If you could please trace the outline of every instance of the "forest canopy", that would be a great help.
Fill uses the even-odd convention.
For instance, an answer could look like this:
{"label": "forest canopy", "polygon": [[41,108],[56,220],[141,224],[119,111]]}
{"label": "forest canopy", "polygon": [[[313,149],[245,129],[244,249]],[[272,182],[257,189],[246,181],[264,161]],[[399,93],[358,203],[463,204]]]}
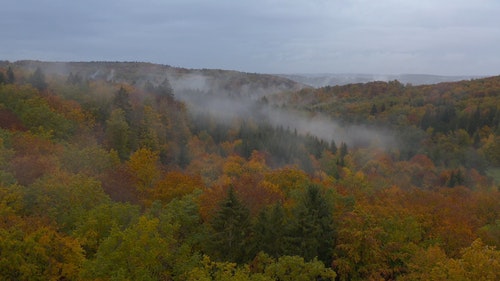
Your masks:
{"label": "forest canopy", "polygon": [[[135,63],[74,63],[62,72],[43,63],[16,62],[0,64],[0,280],[396,280],[500,280],[500,77],[418,86],[404,85],[397,81],[311,88],[274,76],[210,70],[190,70]],[[219,111],[229,107],[238,108],[235,113],[221,115]],[[392,140],[382,145],[381,135],[372,132],[381,132]],[[276,116],[287,117],[288,122],[276,120]]]}

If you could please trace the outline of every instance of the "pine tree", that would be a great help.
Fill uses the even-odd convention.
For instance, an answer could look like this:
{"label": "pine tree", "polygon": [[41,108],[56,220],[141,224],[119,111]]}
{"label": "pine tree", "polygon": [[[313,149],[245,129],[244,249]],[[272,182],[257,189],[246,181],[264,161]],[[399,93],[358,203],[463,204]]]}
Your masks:
{"label": "pine tree", "polygon": [[253,228],[253,239],[254,255],[262,251],[271,256],[277,258],[283,255],[285,247],[284,243],[285,231],[285,212],[281,203],[278,203],[271,208],[261,211]]}
{"label": "pine tree", "polygon": [[31,85],[41,91],[45,90],[46,89],[48,85],[46,81],[45,80],[45,75],[39,66],[35,71],[30,77],[29,80],[28,80]]}
{"label": "pine tree", "polygon": [[6,81],[7,84],[13,84],[15,81],[15,76],[11,66],[9,66],[6,73],[7,76]]}
{"label": "pine tree", "polygon": [[375,104],[372,104],[372,107],[370,111],[370,115],[372,115],[372,116],[377,114],[378,112],[377,108]]}
{"label": "pine tree", "polygon": [[117,151],[119,156],[122,160],[128,158],[130,154],[131,150],[130,145],[130,126],[126,121],[125,112],[121,109],[116,109],[112,111],[110,116],[106,122],[106,140],[108,147],[113,149]]}
{"label": "pine tree", "polygon": [[115,96],[113,100],[113,106],[114,106],[116,110],[117,108],[123,110],[124,114],[125,114],[125,118],[128,124],[130,125],[132,120],[132,107],[128,91],[124,88],[120,87],[119,91],[115,94]]}
{"label": "pine tree", "polygon": [[316,257],[326,264],[330,264],[332,255],[333,245],[335,235],[333,225],[332,205],[323,194],[320,186],[311,183],[306,189],[299,202],[293,211],[293,217],[288,229],[286,254],[291,255],[298,255],[303,257],[307,260],[312,260]]}
{"label": "pine tree", "polygon": [[249,246],[248,240],[250,231],[250,215],[249,211],[236,196],[234,189],[230,187],[227,198],[220,204],[220,209],[212,220],[211,225],[213,231],[209,243],[214,257],[224,261],[243,262],[248,259]]}
{"label": "pine tree", "polygon": [[336,154],[337,150],[337,146],[334,140],[333,139],[330,143],[330,151],[334,154]]}

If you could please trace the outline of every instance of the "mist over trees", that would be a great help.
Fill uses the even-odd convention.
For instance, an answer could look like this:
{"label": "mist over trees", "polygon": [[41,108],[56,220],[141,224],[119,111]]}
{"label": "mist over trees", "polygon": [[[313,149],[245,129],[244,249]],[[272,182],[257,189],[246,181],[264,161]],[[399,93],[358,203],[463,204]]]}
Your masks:
{"label": "mist over trees", "polygon": [[0,278],[7,280],[397,280],[496,280],[500,278],[500,77],[495,77],[457,82],[415,86],[394,81],[318,88],[304,87],[283,78],[218,70],[189,70],[141,63],[73,63],[67,64],[24,61],[0,64]]}

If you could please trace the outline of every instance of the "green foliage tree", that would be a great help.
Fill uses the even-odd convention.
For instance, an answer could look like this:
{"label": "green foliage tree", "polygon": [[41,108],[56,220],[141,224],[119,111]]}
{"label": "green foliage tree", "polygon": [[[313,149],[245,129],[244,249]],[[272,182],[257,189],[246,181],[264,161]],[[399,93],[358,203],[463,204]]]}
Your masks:
{"label": "green foliage tree", "polygon": [[126,121],[128,125],[130,125],[132,121],[132,105],[130,99],[130,95],[128,91],[122,86],[116,93],[113,99],[112,106],[113,104],[114,109],[119,109],[123,110],[123,113]]}
{"label": "green foliage tree", "polygon": [[117,228],[113,228],[110,234],[100,245],[96,254],[96,258],[87,262],[84,266],[82,278],[93,280],[98,279],[119,280],[163,280],[169,278],[168,264],[167,262],[171,254],[169,248],[177,242],[170,236],[162,236],[159,231],[159,220],[156,218],[148,218],[142,215],[137,223],[124,230]]}
{"label": "green foliage tree", "polygon": [[13,70],[11,66],[9,66],[6,72],[6,84],[14,84],[15,80],[15,76]]}
{"label": "green foliage tree", "polygon": [[78,219],[75,223],[75,228],[72,232],[71,235],[77,239],[85,251],[85,254],[88,259],[93,259],[103,241],[108,238],[113,230],[118,231],[122,231],[136,224],[140,215],[140,210],[138,206],[127,203],[122,203],[110,202],[99,205],[92,209],[84,216]]}
{"label": "green foliage tree", "polygon": [[335,272],[329,268],[326,268],[322,262],[315,260],[306,263],[302,257],[294,256],[283,256],[277,259],[272,258],[263,253],[259,253],[249,266],[245,265],[239,267],[237,263],[225,262],[213,262],[208,256],[204,256],[199,266],[189,272],[187,280],[198,281],[204,280],[225,281],[233,280],[242,281],[270,281],[274,280],[293,281],[326,280],[334,281],[336,276]]}
{"label": "green foliage tree", "polygon": [[119,156],[121,160],[127,159],[130,155],[131,150],[130,141],[130,127],[126,119],[125,112],[119,108],[112,111],[109,118],[106,122],[106,142],[109,148],[111,148],[117,151]]}
{"label": "green foliage tree", "polygon": [[302,256],[307,260],[311,260],[317,258],[327,264],[331,263],[333,247],[335,236],[333,221],[333,210],[332,201],[328,199],[321,187],[316,184],[309,184],[305,189],[298,199],[297,205],[292,210],[292,215],[287,236],[287,247],[286,254]]}
{"label": "green foliage tree", "polygon": [[68,233],[74,229],[78,221],[88,214],[89,211],[101,204],[109,202],[109,198],[104,192],[99,181],[94,178],[79,174],[75,175],[62,172],[57,172],[51,175],[45,175],[30,186],[27,192],[27,203],[32,212],[36,214],[42,214],[48,217],[55,222],[61,230]]}
{"label": "green foliage tree", "polygon": [[215,215],[210,224],[212,231],[209,244],[214,257],[221,260],[236,262],[242,262],[248,259],[250,223],[250,218],[249,211],[237,197],[233,189],[230,187],[227,197],[220,205],[220,209]]}
{"label": "green foliage tree", "polygon": [[1,136],[0,139],[0,185],[6,185],[15,184],[16,180],[13,174],[12,174],[10,170],[9,172],[10,162],[13,157],[15,152],[13,149],[7,148],[4,144],[4,140]]}
{"label": "green foliage tree", "polygon": [[28,81],[32,86],[41,91],[47,89],[48,85],[46,81],[45,75],[41,68],[39,66],[35,71],[28,79]]}
{"label": "green foliage tree", "polygon": [[84,146],[68,144],[66,145],[63,153],[60,158],[61,166],[66,170],[72,173],[81,173],[93,176],[98,176],[105,172],[106,170],[111,169],[118,164],[119,160],[117,156],[101,147],[103,146],[92,144],[93,145]]}
{"label": "green foliage tree", "polygon": [[273,279],[260,275],[256,276],[252,275],[248,267],[239,267],[238,264],[231,262],[221,262],[213,261],[207,256],[203,256],[203,258],[199,265],[191,270],[187,275],[186,280],[191,281],[254,281],[269,281],[273,280]]}
{"label": "green foliage tree", "polygon": [[305,261],[304,258],[297,256],[282,256],[277,259],[278,260],[270,258],[264,254],[260,254],[255,258],[253,266],[259,269],[254,271],[260,272],[261,270],[264,276],[269,277],[273,280],[294,281],[323,280],[335,280],[336,274],[333,270],[325,266],[322,262],[317,260],[316,258],[310,261]]}
{"label": "green foliage tree", "polygon": [[264,252],[275,258],[277,258],[285,253],[286,245],[285,246],[286,224],[286,216],[285,211],[281,203],[274,204],[275,205],[260,212],[254,225],[253,226],[253,246],[255,253],[260,252]]}

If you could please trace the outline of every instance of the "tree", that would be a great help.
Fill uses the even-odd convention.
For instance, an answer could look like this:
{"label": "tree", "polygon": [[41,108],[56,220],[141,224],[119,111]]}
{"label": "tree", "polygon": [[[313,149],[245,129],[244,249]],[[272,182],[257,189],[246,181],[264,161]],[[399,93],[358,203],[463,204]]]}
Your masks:
{"label": "tree", "polygon": [[323,193],[320,186],[316,184],[309,184],[298,199],[299,201],[292,211],[293,216],[291,220],[287,237],[287,248],[286,253],[290,255],[298,255],[303,257],[307,260],[312,260],[316,257],[327,265],[331,263],[332,254],[335,235],[333,224],[333,207],[331,202]]}
{"label": "tree", "polygon": [[124,116],[126,121],[128,125],[130,125],[132,120],[132,105],[131,105],[129,92],[122,86],[116,93],[113,99],[113,105],[115,109],[119,109],[123,110]]}
{"label": "tree", "polygon": [[166,98],[166,99],[171,101],[174,97],[173,90],[169,81],[168,78],[165,78],[163,82],[159,85],[156,91],[157,96],[160,98]]}
{"label": "tree", "polygon": [[470,246],[463,249],[460,258],[455,259],[447,257],[443,250],[436,246],[429,247],[428,249],[417,252],[412,260],[409,273],[401,278],[401,280],[481,280],[499,280],[500,276],[500,252],[494,247],[486,245],[478,238]]}
{"label": "tree", "polygon": [[111,234],[113,230],[120,230],[122,231],[137,223],[140,213],[139,206],[126,203],[120,203],[110,202],[108,203],[102,204],[90,210],[86,216],[82,217],[77,221],[75,230],[72,233],[72,237],[75,237],[80,243],[85,252],[86,257],[90,259],[95,258],[96,253],[103,241],[107,239]]}
{"label": "tree", "polygon": [[212,232],[210,244],[210,248],[214,254],[213,256],[221,260],[237,262],[242,262],[248,259],[248,240],[250,224],[250,220],[249,211],[236,196],[236,195],[232,187],[228,192],[227,197],[220,205],[220,209],[212,220],[211,223]]}
{"label": "tree", "polygon": [[157,183],[150,193],[151,198],[149,199],[152,201],[156,200],[160,200],[164,203],[168,203],[175,198],[179,198],[185,195],[190,194],[197,189],[201,190],[205,187],[200,176],[193,176],[176,171],[172,171],[165,174],[163,178]]}
{"label": "tree", "polygon": [[118,108],[112,111],[110,116],[106,122],[106,141],[109,148],[115,149],[118,153],[119,157],[123,160],[128,158],[130,154],[130,127],[126,119],[124,110]]}
{"label": "tree", "polygon": [[270,281],[274,279],[264,277],[260,273],[255,279],[247,266],[239,266],[235,263],[231,262],[222,262],[212,261],[209,256],[204,255],[198,266],[194,268],[186,274],[186,280],[191,281]]}
{"label": "tree", "polygon": [[33,225],[26,225],[27,220],[18,225],[7,228],[0,228],[0,275],[3,280],[78,280],[79,271],[84,260],[83,252],[76,239],[64,235],[47,226],[38,226],[36,222],[32,221]]}
{"label": "tree", "polygon": [[46,89],[48,85],[45,79],[45,75],[39,66],[35,71],[29,78],[28,80],[31,85],[41,91],[45,90]]}
{"label": "tree", "polygon": [[[333,281],[336,277],[336,273],[331,269],[327,267],[320,261],[315,258],[310,261],[305,261],[303,257],[295,256],[282,256],[276,259],[271,259],[264,254],[259,254],[254,261],[254,267],[261,268],[263,275],[272,278],[272,280],[289,281],[329,280]],[[255,261],[265,263],[260,265],[255,263]]]}
{"label": "tree", "polygon": [[159,179],[160,175],[159,164],[159,156],[158,152],[154,152],[150,150],[145,148],[141,148],[133,153],[130,157],[131,158],[127,161],[127,165],[130,170],[131,174],[134,176],[138,192],[140,198],[144,200],[149,197],[153,187],[154,187]]}
{"label": "tree", "polygon": [[371,110],[370,111],[370,115],[372,115],[372,116],[377,114],[378,112],[377,108],[375,104],[372,104]]}
{"label": "tree", "polygon": [[109,202],[109,198],[104,192],[99,181],[94,178],[81,174],[76,175],[58,171],[49,175],[45,175],[30,186],[28,190],[28,197],[31,209],[37,214],[43,214],[58,224],[59,229],[69,233],[74,229],[79,220],[86,216],[89,211],[101,204]]}
{"label": "tree", "polygon": [[276,203],[275,205],[260,212],[257,218],[257,220],[252,229],[253,231],[253,244],[254,252],[264,252],[275,258],[277,258],[285,253],[285,248],[286,222],[285,211],[280,203]]}
{"label": "tree", "polygon": [[6,73],[6,84],[13,84],[15,81],[15,76],[11,66],[9,66]]}
{"label": "tree", "polygon": [[238,264],[229,262],[212,262],[208,256],[204,256],[199,266],[190,271],[187,275],[187,280],[192,281],[210,280],[219,281],[269,281],[273,280],[288,281],[303,281],[318,280],[331,281],[335,280],[336,275],[334,271],[324,266],[322,262],[315,260],[308,262],[301,257],[297,256],[284,256],[277,259],[272,258],[263,253],[259,253],[249,265],[238,266]]}
{"label": "tree", "polygon": [[124,230],[117,228],[113,228],[110,234],[101,244],[96,254],[96,258],[85,264],[84,268],[83,277],[92,280],[154,280],[169,280],[168,263],[171,254],[169,250],[176,242],[171,236],[162,236],[159,231],[159,220],[156,218],[148,218],[145,216],[141,216],[137,223]]}

